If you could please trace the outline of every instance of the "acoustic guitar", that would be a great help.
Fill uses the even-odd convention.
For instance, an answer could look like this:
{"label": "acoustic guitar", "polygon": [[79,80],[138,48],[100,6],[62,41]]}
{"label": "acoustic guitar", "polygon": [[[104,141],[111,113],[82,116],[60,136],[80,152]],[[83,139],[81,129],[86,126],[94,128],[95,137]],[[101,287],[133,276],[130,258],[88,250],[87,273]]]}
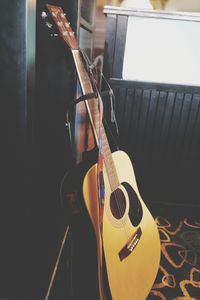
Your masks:
{"label": "acoustic guitar", "polygon": [[[140,195],[131,161],[126,153],[118,150],[112,153],[108,141],[104,127],[101,122],[98,97],[91,100],[84,100],[86,109],[93,131],[96,143],[99,147],[100,133],[101,133],[103,160],[103,170],[104,198],[103,203],[99,201],[99,182],[98,178],[99,170],[99,166],[97,161],[84,172],[81,182],[83,201],[92,224],[96,240],[96,251],[98,267],[98,288],[100,300],[108,300],[105,290],[104,283],[104,269],[106,269],[107,280],[111,297],[114,300],[143,300],[147,298],[155,279],[158,270],[160,258],[160,243],[159,236],[156,224]],[[63,40],[70,48],[77,72],[83,95],[86,95],[94,92],[94,88],[87,70],[76,39],[68,21],[61,7],[47,5],[49,11],[54,21]]]}

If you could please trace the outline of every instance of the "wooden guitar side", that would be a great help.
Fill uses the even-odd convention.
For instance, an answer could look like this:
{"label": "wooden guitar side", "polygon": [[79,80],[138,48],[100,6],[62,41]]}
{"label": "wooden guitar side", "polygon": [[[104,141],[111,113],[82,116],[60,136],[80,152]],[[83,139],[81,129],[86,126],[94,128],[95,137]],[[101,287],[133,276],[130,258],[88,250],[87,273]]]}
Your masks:
{"label": "wooden guitar side", "polygon": [[[118,151],[111,154],[114,162],[120,183],[126,182],[129,183],[136,193],[142,205],[143,215],[140,223],[137,227],[133,226],[129,219],[128,212],[126,212],[121,220],[116,220],[110,209],[110,202],[111,190],[106,172],[104,169],[105,193],[105,201],[103,221],[102,241],[106,264],[109,286],[113,300],[143,300],[147,297],[154,282],[158,270],[160,258],[160,242],[157,227],[153,218],[140,196],[137,186],[132,164],[126,153],[122,151]],[[97,241],[98,253],[98,269],[100,281],[99,283],[100,295],[103,288],[102,279],[101,237],[99,223],[98,195],[97,180],[97,166],[95,163],[86,174],[83,183],[83,194],[85,203],[95,231]],[[119,253],[132,235],[136,232],[139,227],[142,233],[140,240],[130,255],[120,261]],[[104,294],[99,299],[104,300]]]}

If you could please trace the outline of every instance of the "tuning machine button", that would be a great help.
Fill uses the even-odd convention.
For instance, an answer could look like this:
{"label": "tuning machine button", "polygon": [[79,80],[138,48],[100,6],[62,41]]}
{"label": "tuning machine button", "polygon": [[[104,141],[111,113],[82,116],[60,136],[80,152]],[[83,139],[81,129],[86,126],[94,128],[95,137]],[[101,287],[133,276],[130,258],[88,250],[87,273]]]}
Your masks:
{"label": "tuning machine button", "polygon": [[49,19],[50,15],[44,11],[41,13],[41,18],[45,21],[45,25],[49,28],[51,29],[53,26],[53,25],[50,21],[50,17]]}
{"label": "tuning machine button", "polygon": [[47,21],[45,24],[48,28],[52,28],[54,26],[49,22]]}
{"label": "tuning machine button", "polygon": [[52,32],[51,37],[58,37],[58,34],[57,33],[53,33]]}
{"label": "tuning machine button", "polygon": [[46,19],[48,16],[48,15],[44,10],[41,14],[42,19]]}

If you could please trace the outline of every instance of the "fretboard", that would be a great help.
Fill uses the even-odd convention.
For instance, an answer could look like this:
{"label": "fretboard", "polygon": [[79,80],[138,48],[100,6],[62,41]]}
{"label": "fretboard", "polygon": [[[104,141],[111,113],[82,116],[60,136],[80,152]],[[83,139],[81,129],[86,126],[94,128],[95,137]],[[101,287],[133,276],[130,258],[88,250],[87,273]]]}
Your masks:
{"label": "fretboard", "polygon": [[[99,146],[99,130],[101,125],[102,142],[103,146],[103,151],[105,166],[111,189],[113,192],[117,188],[119,184],[119,180],[117,174],[113,160],[111,150],[107,138],[103,124],[100,124],[100,115],[99,111],[98,98],[93,98],[95,99],[85,100],[85,105],[93,131],[96,144]],[[88,73],[84,65],[81,54],[80,54],[79,50],[72,50],[73,57],[78,75],[83,95],[94,92]]]}

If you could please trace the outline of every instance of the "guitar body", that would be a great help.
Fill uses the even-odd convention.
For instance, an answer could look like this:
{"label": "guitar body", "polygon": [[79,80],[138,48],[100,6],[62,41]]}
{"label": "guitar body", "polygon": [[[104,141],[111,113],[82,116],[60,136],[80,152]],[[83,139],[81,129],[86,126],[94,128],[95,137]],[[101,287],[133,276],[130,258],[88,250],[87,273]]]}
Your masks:
{"label": "guitar body", "polygon": [[[140,196],[137,186],[132,164],[125,152],[121,151],[115,151],[112,156],[120,183],[119,188],[115,191],[111,191],[111,189],[105,168],[104,170],[105,198],[103,219],[102,238],[99,226],[98,192],[97,181],[97,165],[93,165],[86,174],[83,183],[83,195],[85,203],[87,209],[95,231],[98,248],[97,250],[98,254],[99,289],[103,291],[102,274],[101,245],[105,256],[106,267],[109,286],[112,297],[112,300],[144,300],[148,295],[155,279],[159,265],[160,257],[160,244],[158,231],[153,218]],[[105,299],[102,292],[101,300]]]}

